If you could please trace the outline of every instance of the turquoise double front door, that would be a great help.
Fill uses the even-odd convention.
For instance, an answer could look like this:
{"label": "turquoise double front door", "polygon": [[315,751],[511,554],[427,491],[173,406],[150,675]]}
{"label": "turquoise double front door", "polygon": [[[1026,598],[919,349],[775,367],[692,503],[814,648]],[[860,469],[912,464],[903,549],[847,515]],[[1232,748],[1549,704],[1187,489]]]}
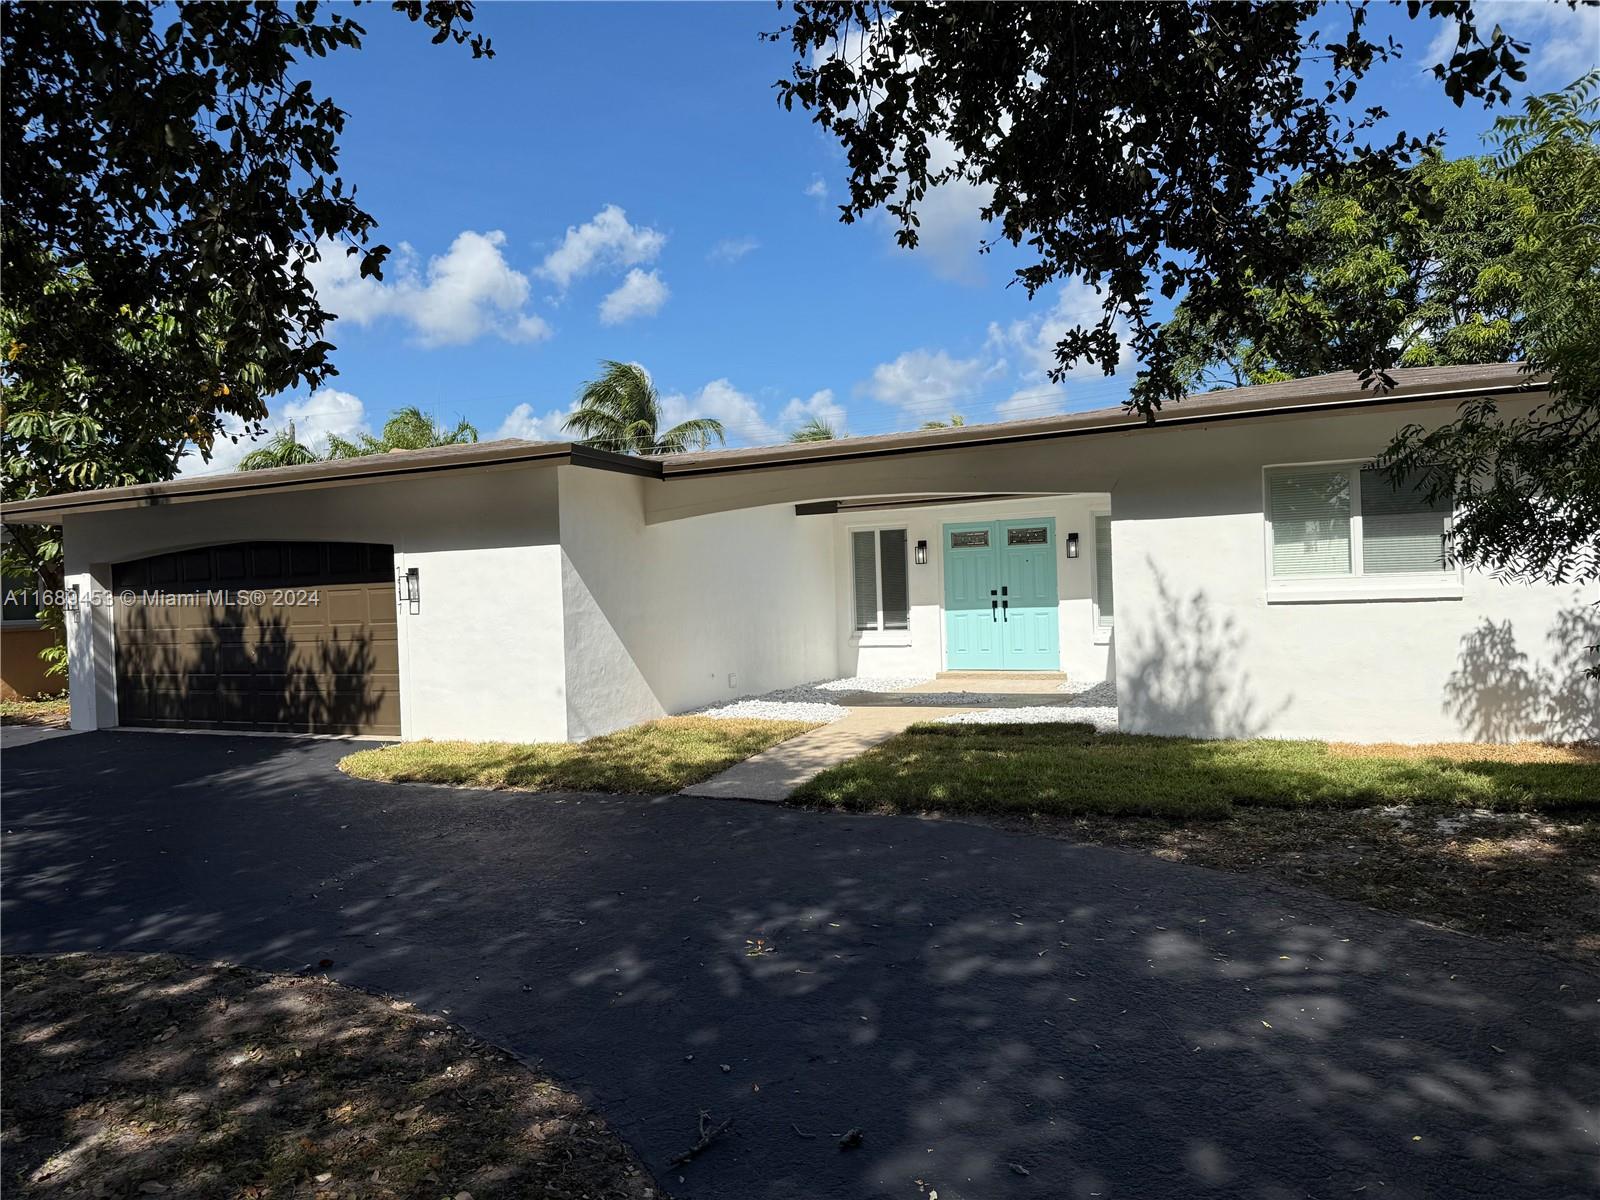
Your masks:
{"label": "turquoise double front door", "polygon": [[1055,525],[1051,517],[943,525],[943,542],[946,667],[950,670],[1059,670],[1059,635]]}

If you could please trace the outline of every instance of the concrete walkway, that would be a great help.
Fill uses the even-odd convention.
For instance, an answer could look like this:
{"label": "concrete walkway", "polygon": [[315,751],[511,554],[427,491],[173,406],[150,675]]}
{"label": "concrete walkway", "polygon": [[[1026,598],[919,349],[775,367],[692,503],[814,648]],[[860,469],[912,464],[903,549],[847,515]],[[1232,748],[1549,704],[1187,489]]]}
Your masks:
{"label": "concrete walkway", "polygon": [[[823,770],[851,758],[903,731],[909,725],[966,710],[958,708],[906,706],[902,698],[896,706],[875,703],[871,706],[855,707],[853,697],[849,716],[790,739],[744,761],[717,776],[684,789],[683,795],[780,802]],[[892,696],[873,696],[873,702],[892,700]]]}
{"label": "concrete walkway", "polygon": [[[1072,697],[1057,690],[1066,677],[1055,673],[1017,675],[982,672],[943,673],[933,679],[898,692],[854,692],[842,694],[837,701],[851,710],[847,717],[788,740],[738,764],[719,775],[683,790],[684,795],[781,802],[823,770],[853,758],[916,723],[981,708],[1031,707],[1059,703],[1065,706]],[[949,704],[952,696],[970,692],[979,702]],[[919,696],[929,696],[929,702],[919,702]]]}

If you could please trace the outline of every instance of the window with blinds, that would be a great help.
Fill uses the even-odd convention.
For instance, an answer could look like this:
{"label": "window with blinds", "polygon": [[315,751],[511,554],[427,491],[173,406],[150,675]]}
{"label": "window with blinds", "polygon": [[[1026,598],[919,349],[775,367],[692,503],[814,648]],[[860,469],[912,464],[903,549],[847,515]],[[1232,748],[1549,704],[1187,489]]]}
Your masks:
{"label": "window with blinds", "polygon": [[909,585],[906,529],[885,529],[853,531],[851,535],[855,627],[856,631],[904,630],[909,628]]}
{"label": "window with blinds", "polygon": [[1101,630],[1108,630],[1113,626],[1114,607],[1111,529],[1110,515],[1098,514],[1093,517],[1094,536],[1095,607],[1097,624]]}
{"label": "window with blinds", "polygon": [[1397,488],[1383,472],[1369,469],[1360,472],[1363,565],[1365,573],[1437,573],[1449,569],[1448,538],[1452,505],[1446,496],[1430,502],[1420,485],[1420,478],[1410,477]]}
{"label": "window with blinds", "polygon": [[855,630],[874,630],[878,628],[878,601],[876,535],[874,531],[854,531],[852,535],[852,555],[854,575]]}
{"label": "window with blinds", "polygon": [[1348,469],[1297,469],[1268,475],[1268,498],[1271,526],[1271,567],[1273,578],[1319,577],[1352,573],[1351,534],[1352,501]]}
{"label": "window with blinds", "polygon": [[1414,477],[1395,487],[1384,472],[1353,465],[1274,468],[1266,473],[1266,502],[1269,538],[1269,571],[1273,581],[1287,581],[1403,575],[1439,575],[1454,569],[1447,553],[1452,505],[1448,496],[1430,501]]}

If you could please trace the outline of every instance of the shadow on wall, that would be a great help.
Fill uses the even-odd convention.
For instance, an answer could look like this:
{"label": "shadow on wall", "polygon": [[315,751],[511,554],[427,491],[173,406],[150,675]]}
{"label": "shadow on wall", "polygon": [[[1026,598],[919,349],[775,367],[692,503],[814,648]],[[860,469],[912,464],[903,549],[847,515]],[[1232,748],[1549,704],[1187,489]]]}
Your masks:
{"label": "shadow on wall", "polygon": [[1156,615],[1143,627],[1156,631],[1116,645],[1116,660],[1128,662],[1127,670],[1117,670],[1120,720],[1123,731],[1211,738],[1260,736],[1273,718],[1289,706],[1293,696],[1287,697],[1273,714],[1260,713],[1247,674],[1239,668],[1246,638],[1234,616],[1219,615],[1203,590],[1186,597],[1176,594],[1152,559],[1146,561],[1156,586]]}
{"label": "shadow on wall", "polygon": [[281,732],[343,734],[399,728],[398,695],[375,681],[376,657],[370,639],[358,631],[330,631],[330,637],[312,642],[292,641],[287,617],[216,605],[212,607],[203,630],[188,630],[186,639],[175,642],[169,614],[188,610],[132,606],[118,623],[118,723],[158,727],[239,728],[244,726]]}
{"label": "shadow on wall", "polygon": [[1584,675],[1592,661],[1588,648],[1600,642],[1600,610],[1593,606],[1575,606],[1561,611],[1546,635],[1547,655],[1538,660],[1520,646],[1511,622],[1486,619],[1462,639],[1457,667],[1446,680],[1444,706],[1476,740],[1500,742],[1527,739],[1571,741],[1600,738],[1600,680]]}

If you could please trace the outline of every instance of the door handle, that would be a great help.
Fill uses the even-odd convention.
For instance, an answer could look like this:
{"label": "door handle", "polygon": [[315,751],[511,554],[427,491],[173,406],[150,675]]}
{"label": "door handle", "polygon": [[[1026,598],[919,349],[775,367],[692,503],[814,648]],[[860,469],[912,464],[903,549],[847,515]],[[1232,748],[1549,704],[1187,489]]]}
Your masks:
{"label": "door handle", "polygon": [[998,606],[998,602],[992,598],[991,603],[991,610],[992,622],[996,620],[996,611]]}
{"label": "door handle", "polygon": [[[1003,614],[1008,614],[1009,600],[1002,600],[1001,602]],[[1008,624],[1008,615],[1003,615],[1002,620]]]}

